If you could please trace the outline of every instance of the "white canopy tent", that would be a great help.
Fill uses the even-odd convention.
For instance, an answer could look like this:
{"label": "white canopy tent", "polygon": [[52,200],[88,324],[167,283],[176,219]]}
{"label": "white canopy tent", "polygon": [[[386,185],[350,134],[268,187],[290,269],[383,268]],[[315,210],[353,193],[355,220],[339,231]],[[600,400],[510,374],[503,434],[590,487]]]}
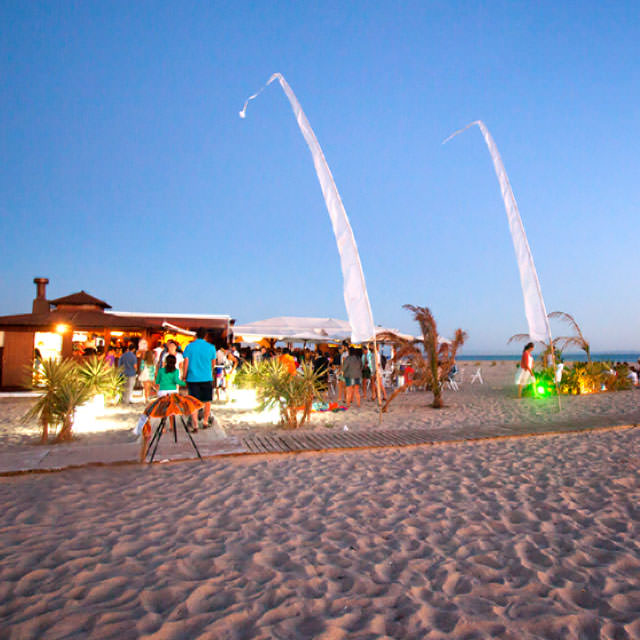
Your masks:
{"label": "white canopy tent", "polygon": [[[283,316],[262,320],[233,327],[234,336],[246,343],[257,342],[265,338],[294,343],[299,342],[325,343],[349,340],[351,336],[351,325],[346,321],[332,318],[300,317]],[[419,342],[422,338],[402,333],[396,330],[382,327],[376,327],[376,334],[384,333],[392,333],[401,338]],[[451,343],[446,338],[440,338],[440,343]]]}

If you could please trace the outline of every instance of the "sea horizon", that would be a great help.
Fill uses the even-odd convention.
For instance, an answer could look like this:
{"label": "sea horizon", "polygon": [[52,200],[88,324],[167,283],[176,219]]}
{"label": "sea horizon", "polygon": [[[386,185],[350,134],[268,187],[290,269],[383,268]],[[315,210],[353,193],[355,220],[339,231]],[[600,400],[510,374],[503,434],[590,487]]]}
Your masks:
{"label": "sea horizon", "polygon": [[[592,361],[606,361],[636,363],[640,357],[640,351],[608,351],[604,352],[596,352],[591,354]],[[492,354],[457,354],[457,360],[462,361],[519,361],[521,357],[521,353],[507,354]],[[561,358],[565,361],[572,361],[585,362],[587,359],[585,352],[579,352],[575,353],[563,353]]]}

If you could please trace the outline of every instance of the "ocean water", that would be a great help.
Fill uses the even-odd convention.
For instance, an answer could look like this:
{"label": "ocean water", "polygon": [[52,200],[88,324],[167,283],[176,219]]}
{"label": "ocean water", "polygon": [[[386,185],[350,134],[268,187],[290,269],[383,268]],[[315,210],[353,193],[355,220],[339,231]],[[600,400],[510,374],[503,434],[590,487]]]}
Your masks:
{"label": "ocean water", "polygon": [[[591,356],[592,361],[604,361],[619,362],[636,363],[640,357],[640,352],[603,352],[601,353],[592,353]],[[476,355],[462,354],[457,355],[457,360],[462,361],[519,361],[521,357],[521,352],[514,354],[478,354]],[[563,360],[568,361],[576,361],[583,362],[587,360],[586,355],[583,351],[578,353],[563,353]],[[539,358],[539,352],[534,352],[534,357]]]}

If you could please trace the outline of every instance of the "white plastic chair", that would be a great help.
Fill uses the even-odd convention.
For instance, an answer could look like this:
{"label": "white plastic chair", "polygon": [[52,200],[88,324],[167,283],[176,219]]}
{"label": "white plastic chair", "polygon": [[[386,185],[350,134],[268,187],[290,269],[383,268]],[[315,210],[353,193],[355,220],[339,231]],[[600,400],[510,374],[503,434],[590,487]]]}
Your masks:
{"label": "white plastic chair", "polygon": [[473,384],[477,380],[480,384],[484,384],[483,379],[481,373],[481,367],[478,367],[475,373],[471,376],[470,383],[471,384]]}
{"label": "white plastic chair", "polygon": [[448,388],[456,392],[459,391],[459,387],[457,383],[454,378],[447,378],[445,381],[445,388]]}

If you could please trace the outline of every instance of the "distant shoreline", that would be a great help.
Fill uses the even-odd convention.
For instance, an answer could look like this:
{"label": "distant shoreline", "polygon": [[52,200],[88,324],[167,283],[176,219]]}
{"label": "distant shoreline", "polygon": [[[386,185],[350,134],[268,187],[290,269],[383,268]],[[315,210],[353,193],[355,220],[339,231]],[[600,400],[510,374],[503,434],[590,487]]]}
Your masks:
{"label": "distant shoreline", "polygon": [[[592,353],[590,358],[594,361],[607,361],[636,363],[640,357],[640,352],[604,352],[600,353]],[[463,361],[519,361],[521,356],[518,354],[476,354],[478,355],[458,354],[456,360]],[[563,361],[576,361],[581,362],[586,361],[586,354],[582,353],[563,353]]]}

